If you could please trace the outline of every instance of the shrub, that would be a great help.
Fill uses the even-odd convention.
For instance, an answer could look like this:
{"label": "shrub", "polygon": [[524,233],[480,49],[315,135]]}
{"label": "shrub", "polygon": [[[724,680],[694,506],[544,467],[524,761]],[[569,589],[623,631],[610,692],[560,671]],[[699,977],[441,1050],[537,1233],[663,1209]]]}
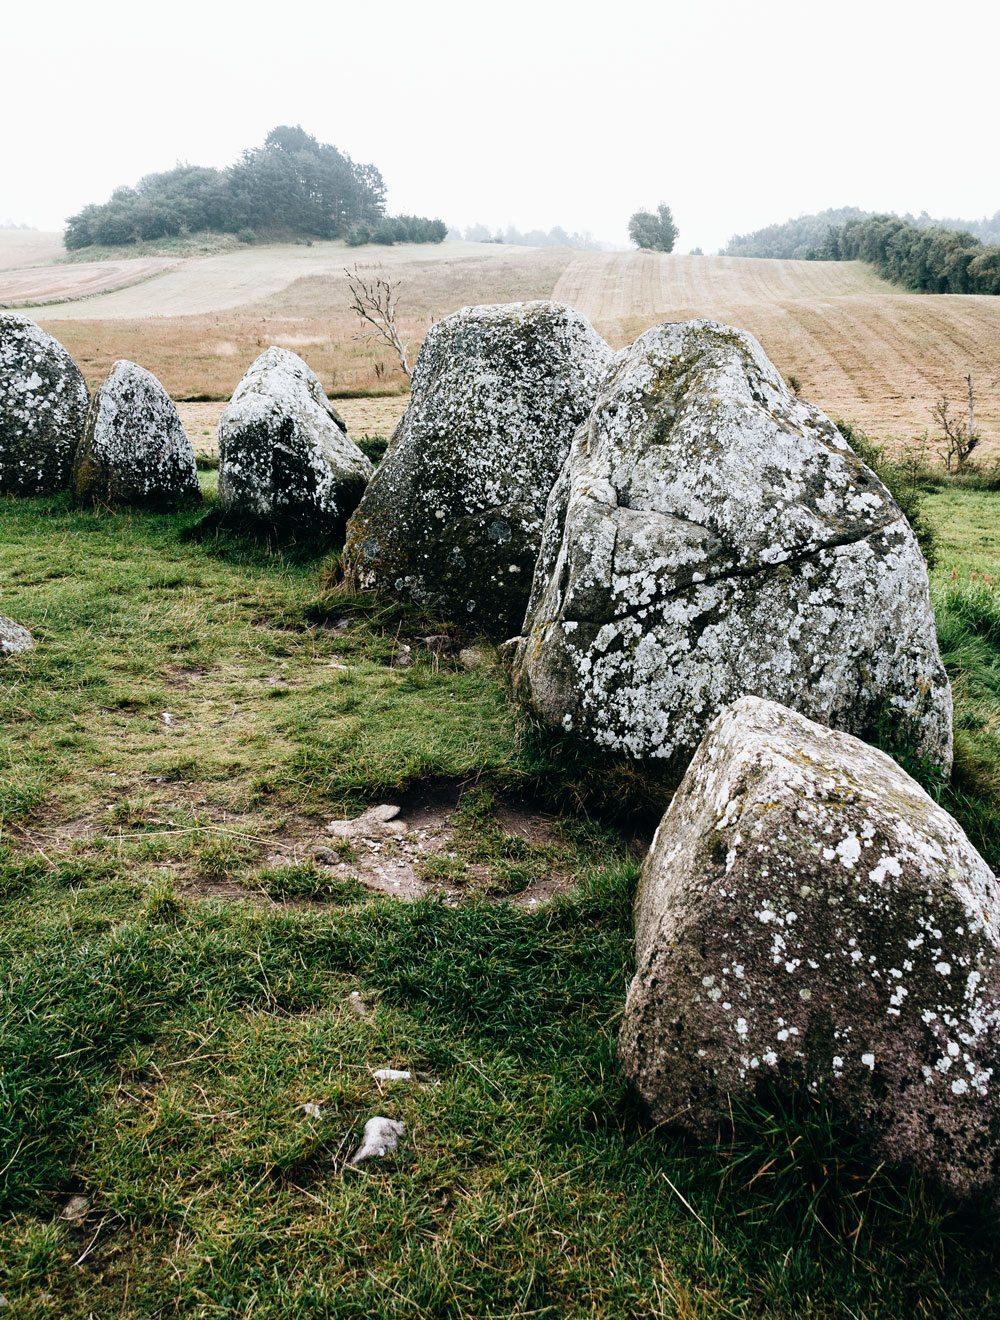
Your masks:
{"label": "shrub", "polygon": [[936,559],[936,540],[934,530],[922,508],[923,484],[926,475],[919,464],[900,461],[887,454],[884,446],[877,443],[858,427],[847,421],[837,420],[836,426],[853,451],[882,481],[906,517],[915,534],[921,550],[929,566],[933,566]]}

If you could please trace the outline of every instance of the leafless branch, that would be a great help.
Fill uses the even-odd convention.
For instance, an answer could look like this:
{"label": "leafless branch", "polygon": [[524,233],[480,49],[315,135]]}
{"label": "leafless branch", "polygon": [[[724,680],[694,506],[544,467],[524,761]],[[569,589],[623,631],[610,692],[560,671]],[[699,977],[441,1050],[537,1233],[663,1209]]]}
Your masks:
{"label": "leafless branch", "polygon": [[363,272],[356,264],[352,270],[344,268],[350,290],[352,309],[363,323],[372,328],[362,331],[361,337],[371,338],[384,343],[398,355],[401,368],[409,379],[412,374],[407,358],[408,343],[403,343],[398,332],[396,321],[399,292],[399,281],[393,282],[381,271]]}

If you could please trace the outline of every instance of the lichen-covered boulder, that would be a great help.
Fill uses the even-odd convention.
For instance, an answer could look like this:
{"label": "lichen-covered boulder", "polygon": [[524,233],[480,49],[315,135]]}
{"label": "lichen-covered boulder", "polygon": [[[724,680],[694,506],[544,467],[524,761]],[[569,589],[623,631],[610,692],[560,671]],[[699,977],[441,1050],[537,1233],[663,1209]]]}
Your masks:
{"label": "lichen-covered boulder", "polygon": [[31,633],[26,628],[5,616],[0,616],[0,657],[12,655],[31,649],[34,643]]}
{"label": "lichen-covered boulder", "polygon": [[174,404],[156,377],[134,362],[117,360],[92,399],[83,436],[73,462],[72,481],[74,495],[78,502],[169,509],[200,500],[201,494],[194,453]]}
{"label": "lichen-covered boulder", "polygon": [[348,528],[344,559],[345,578],[357,588],[397,594],[432,605],[501,639],[520,629],[529,595],[546,502],[576,429],[589,411],[612,352],[582,315],[550,301],[466,308],[437,323],[427,332],[413,376],[410,401],[389,449]]}
{"label": "lichen-covered boulder", "polygon": [[0,492],[24,496],[46,495],[69,486],[73,454],[82,435],[90,399],[83,376],[61,344],[25,316],[0,311]]}
{"label": "lichen-covered boulder", "polygon": [[951,690],[939,656],[925,564],[913,532],[887,490],[820,411],[791,394],[753,336],[710,321],[659,325],[639,338],[609,372],[588,423],[580,429],[548,505],[543,541],[522,636],[511,656],[515,689],[544,721],[636,758],[689,759],[712,717],[744,692],[775,699],[822,722],[863,736],[887,720],[927,761],[949,768],[952,754]]}
{"label": "lichen-covered boulder", "polygon": [[330,403],[317,376],[302,359],[288,350],[272,346],[259,356],[244,375],[219,421],[219,499],[222,506],[240,515],[301,527],[340,537],[372,474],[372,463],[348,437],[346,424]]}
{"label": "lichen-covered boulder", "polygon": [[963,1196],[996,1180],[1000,1153],[1000,885],[957,824],[892,759],[850,735],[830,730],[772,702],[745,696],[714,720],[663,820],[645,863],[636,902],[636,972],[628,996],[619,1043],[622,1066],[655,1119],[710,1137],[735,1101],[761,1095],[821,1094],[870,1141],[874,1157],[921,1169]]}

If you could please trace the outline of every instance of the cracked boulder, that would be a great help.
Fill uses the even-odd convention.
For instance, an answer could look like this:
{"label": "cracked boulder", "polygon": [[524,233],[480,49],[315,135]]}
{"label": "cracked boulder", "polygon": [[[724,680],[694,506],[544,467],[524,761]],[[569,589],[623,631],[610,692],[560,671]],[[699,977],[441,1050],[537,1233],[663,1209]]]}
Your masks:
{"label": "cracked boulder", "polygon": [[546,502],[577,427],[588,414],[612,353],[587,320],[572,309],[549,301],[468,307],[438,322],[427,332],[413,376],[410,401],[385,457],[349,525],[344,558],[346,580],[356,588],[398,595],[436,607],[496,638],[506,638],[521,628],[539,544]]}
{"label": "cracked boulder", "polygon": [[223,507],[243,516],[306,529],[336,538],[342,535],[347,518],[356,507],[372,474],[371,462],[349,438],[345,422],[329,402],[316,375],[301,358],[286,349],[272,346],[259,356],[244,375],[220,419],[218,430],[219,464],[218,498]]}
{"label": "cracked boulder", "polygon": [[952,758],[952,694],[938,651],[925,562],[911,528],[893,498],[820,411],[791,394],[753,336],[712,322],[662,324],[640,337],[610,371],[588,421],[580,430],[550,499],[524,632],[512,649],[514,689],[544,722],[636,759],[671,758],[686,764],[714,715],[745,692],[776,700],[832,726],[865,736],[886,725],[922,759],[947,770]]}
{"label": "cracked boulder", "polygon": [[133,506],[154,509],[170,509],[202,499],[193,449],[173,403],[157,378],[141,366],[126,360],[116,361],[93,398],[82,438],[73,463],[72,481],[74,496],[79,503]]}
{"label": "cracked boulder", "polygon": [[90,398],[83,376],[61,344],[25,316],[0,311],[0,493],[28,496],[46,495],[68,487],[74,452],[83,432]]}
{"label": "cracked boulder", "polygon": [[772,702],[745,696],[714,720],[658,829],[642,874],[636,902],[636,973],[628,993],[619,1046],[621,1065],[655,1120],[710,1139],[742,1101],[807,1094],[821,1095],[868,1144],[873,1158],[920,1170],[960,1197],[996,1183],[1000,1153],[1000,884],[959,827],[892,759],[850,735],[828,729]]}

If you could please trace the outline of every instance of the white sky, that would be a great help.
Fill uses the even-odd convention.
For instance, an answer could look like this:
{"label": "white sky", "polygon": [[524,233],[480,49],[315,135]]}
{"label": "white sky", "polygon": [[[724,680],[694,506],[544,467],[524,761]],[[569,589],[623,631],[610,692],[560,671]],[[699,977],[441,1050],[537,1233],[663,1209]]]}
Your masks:
{"label": "white sky", "polygon": [[437,215],[456,226],[566,227],[625,245],[628,214],[665,199],[681,230],[677,250],[720,248],[730,234],[839,204],[975,218],[1000,209],[995,58],[1000,33],[1000,4],[971,0],[955,8],[923,1],[704,0],[591,4],[516,0],[301,0],[293,4],[172,0],[170,4],[0,0],[0,75],[6,112],[0,155],[0,217],[52,230],[87,202],[106,200],[113,187],[184,161],[222,167],[280,123],[295,124],[383,171],[391,210]]}

